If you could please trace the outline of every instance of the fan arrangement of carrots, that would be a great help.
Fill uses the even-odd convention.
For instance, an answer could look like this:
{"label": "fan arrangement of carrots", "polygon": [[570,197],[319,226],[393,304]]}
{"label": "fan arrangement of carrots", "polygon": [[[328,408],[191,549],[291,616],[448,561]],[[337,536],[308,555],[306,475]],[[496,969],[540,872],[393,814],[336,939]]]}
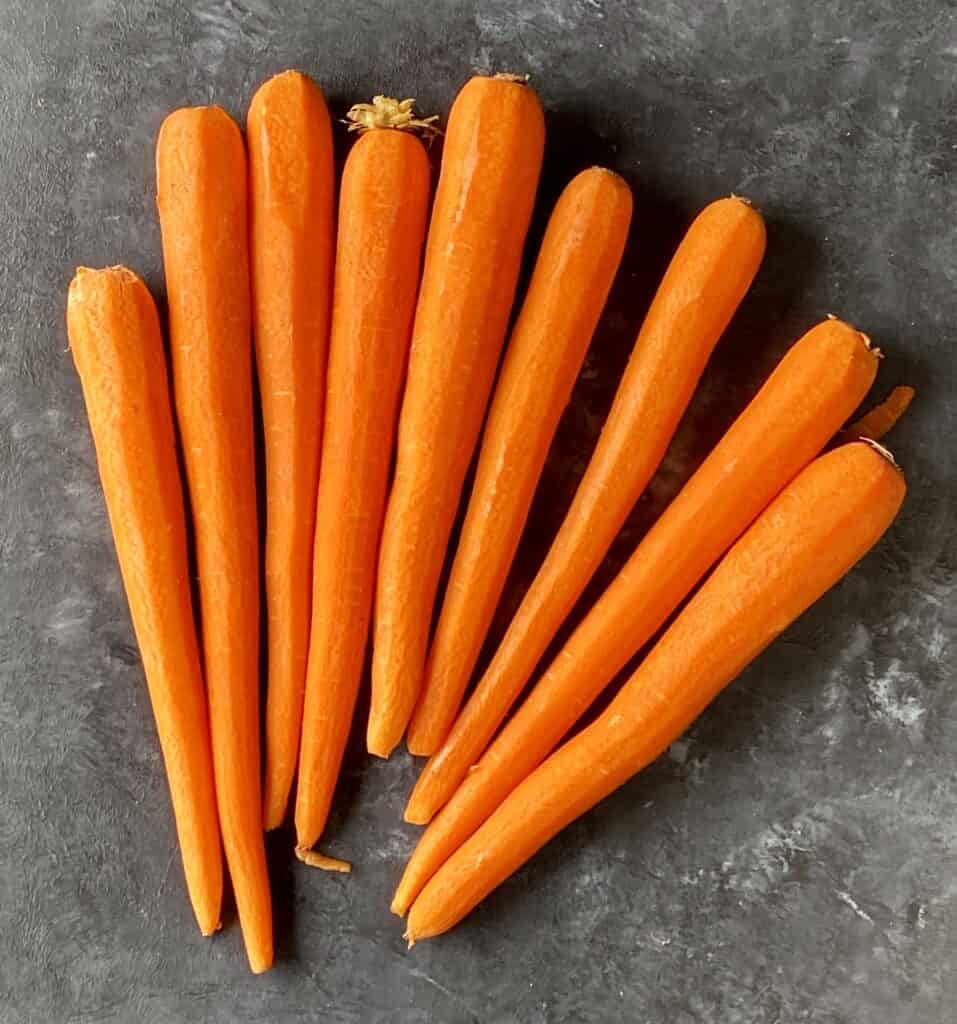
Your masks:
{"label": "fan arrangement of carrots", "polygon": [[[332,121],[321,90],[305,75],[288,71],[263,84],[250,104],[245,133],[218,107],[178,109],[162,125],[156,151],[157,190],[169,311],[169,372],[156,306],[141,278],[124,267],[78,270],[68,293],[68,331],[92,429],[106,502],[163,751],[189,894],[203,935],[220,927],[224,852],[251,968],[258,974],[273,963],[272,913],[263,834],[294,815],[297,856],[310,865],[347,872],[349,864],[319,852],[371,643],[370,753],[387,758],[404,737],[410,753],[428,757],[405,809],[406,821],[427,826],[399,883],[391,909],[407,918],[409,943],[448,930],[557,832],[660,755],[751,660],[860,559],[891,525],[905,494],[903,475],[878,440],[904,412],[914,392],[902,387],[857,423],[844,427],[873,384],[880,355],[867,336],[837,318],[824,319],[799,339],[656,523],[550,664],[541,660],[658,467],[714,348],[757,273],[765,248],[764,221],[747,201],[731,195],[707,206],[686,231],[645,317],[601,435],[564,521],[487,669],[463,703],[526,522],[547,454],[622,258],[632,211],[630,187],[605,167],[585,169],[567,185],[551,214],[526,294],[509,329],[546,140],[542,106],[524,77],[474,77],[461,89],[448,118],[435,197],[430,209],[434,117],[417,118],[412,102],[379,96],[348,111],[349,128],[359,134],[342,167],[336,216]],[[586,709],[695,590],[601,717],[566,741]],[[258,377],[264,455],[265,552],[260,566],[253,373]],[[456,549],[448,544],[473,455],[477,466]],[[260,716],[259,619],[266,628],[267,698]],[[446,558],[452,564],[444,594],[438,589]]]}

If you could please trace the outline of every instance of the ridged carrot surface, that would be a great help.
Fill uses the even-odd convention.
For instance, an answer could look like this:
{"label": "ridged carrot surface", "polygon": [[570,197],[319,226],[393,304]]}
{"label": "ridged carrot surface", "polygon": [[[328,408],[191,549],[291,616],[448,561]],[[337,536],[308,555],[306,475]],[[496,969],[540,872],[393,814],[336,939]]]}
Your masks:
{"label": "ridged carrot surface", "polygon": [[811,330],[793,346],[755,397],[644,538],[622,570],[600,598],[511,719],[424,834],[406,870],[393,904],[397,913],[404,912],[424,883],[550,752],[602,690],[652,636],[706,572],[785,485],[818,454],[867,393],[877,372],[878,354],[861,333],[840,320],[826,320]]}
{"label": "ridged carrot surface", "polygon": [[269,79],[254,94],[247,117],[250,189],[250,250],[254,339],[264,428],[266,521],[264,569],[267,618],[267,691],[265,721],[264,819],[266,829],[278,828],[285,813],[297,762],[309,637],[312,561],[305,556],[313,544],[332,289],[334,168],[330,117],[320,88],[300,72],[288,71]]}
{"label": "ridged carrot surface", "polygon": [[441,170],[428,236],[420,293],[416,310],[407,381],[400,414],[395,475],[388,502],[379,560],[375,605],[371,708],[366,741],[370,752],[387,757],[401,739],[421,688],[436,590],[465,474],[478,438],[511,309],[543,157],[544,117],[537,95],[527,86],[504,77],[473,77],[453,103],[444,143]]}
{"label": "ridged carrot surface", "polygon": [[431,755],[445,739],[479,655],[518,544],[551,442],[620,263],[631,217],[632,197],[626,181],[610,171],[596,166],[578,174],[561,194],[548,224],[526,298],[510,340],[484,432],[475,481],[425,673],[425,686],[409,726],[408,745],[413,754]]}
{"label": "ridged carrot surface", "polygon": [[191,598],[183,492],[179,472],[165,356],[155,303],[141,279],[123,266],[99,270],[79,268],[70,287],[67,312],[70,344],[82,385],[113,535],[163,752],[188,890],[201,932],[207,936],[219,929],[222,892],[222,853],[216,807],[205,694]]}
{"label": "ridged carrot surface", "polygon": [[260,771],[258,643],[259,627],[258,542],[253,427],[246,158],[239,127],[218,107],[177,109],[164,121],[157,144],[157,188],[169,308],[175,408],[180,431],[195,535],[204,655],[217,798],[223,842],[251,968],[256,974],[271,967],[273,957],[272,918],[263,837]]}
{"label": "ridged carrot surface", "polygon": [[733,197],[711,203],[694,221],[672,260],[645,319],[597,445],[562,526],[490,664],[442,746],[425,766],[406,807],[406,820],[423,825],[445,803],[480,756],[601,561],[664,454],[712,350],[751,283],[765,250],[765,229],[761,217],[745,202]]}
{"label": "ridged carrot surface", "polygon": [[561,748],[520,785],[473,837],[456,852],[420,894],[409,914],[407,937],[411,942],[447,931],[558,832],[655,759],[688,728],[720,691],[793,621],[834,584],[877,542],[896,516],[906,491],[902,474],[884,454],[864,442],[841,447],[814,462],[784,490],[734,546],[606,710],[593,724]]}
{"label": "ridged carrot surface", "polygon": [[378,128],[362,136],[350,152],[342,174],[327,404],[318,499],[311,633],[295,818],[299,850],[307,850],[317,842],[325,825],[352,718],[366,651],[375,579],[376,559],[394,443],[399,400],[410,340],[430,193],[430,168],[424,145],[414,136],[392,128]]}

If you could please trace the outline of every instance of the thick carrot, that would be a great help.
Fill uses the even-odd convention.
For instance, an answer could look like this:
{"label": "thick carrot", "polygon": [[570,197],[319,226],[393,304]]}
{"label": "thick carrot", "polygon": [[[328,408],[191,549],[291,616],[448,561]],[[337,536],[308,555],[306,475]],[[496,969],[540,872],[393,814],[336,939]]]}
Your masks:
{"label": "thick carrot", "polygon": [[266,519],[264,572],[267,615],[268,680],[265,721],[264,823],[267,829],[279,827],[285,813],[297,762],[308,646],[312,565],[303,555],[313,544],[332,286],[333,237],[333,151],[330,117],[320,88],[300,72],[287,71],[267,81],[254,95],[247,115],[250,191],[250,248],[253,324],[264,428]]}
{"label": "thick carrot", "polygon": [[158,198],[169,308],[175,408],[181,436],[195,536],[205,666],[216,789],[223,842],[251,968],[256,974],[271,966],[273,957],[271,906],[262,827],[258,702],[258,648],[259,600],[257,522],[253,429],[246,165],[242,137],[236,124],[218,107],[179,109],[165,119],[156,147]]}
{"label": "thick carrot", "polygon": [[877,441],[889,432],[908,409],[915,395],[915,389],[909,386],[899,386],[894,388],[886,399],[844,430],[839,437],[846,443],[862,437]]}
{"label": "thick carrot", "polygon": [[447,931],[558,832],[659,756],[760,652],[836,582],[876,543],[895,517],[905,494],[904,478],[892,461],[869,444],[856,442],[821,457],[788,486],[736,544],[605,711],[592,725],[565,745],[526,779],[430,881],[410,910],[407,936],[410,942]]}
{"label": "thick carrot", "polygon": [[204,687],[191,600],[183,491],[180,481],[163,343],[155,303],[141,279],[123,266],[100,270],[78,269],[70,287],[67,313],[70,344],[82,385],[115,544],[146,677],[166,768],[188,890],[202,934],[209,935],[219,929],[222,889],[222,860]]}
{"label": "thick carrot", "polygon": [[425,686],[409,726],[408,747],[413,754],[432,755],[447,735],[489,627],[523,529],[546,455],[620,262],[632,214],[631,190],[621,177],[597,166],[579,174],[564,190],[549,221],[522,310],[512,334],[484,432],[475,481],[425,673]]}
{"label": "thick carrot", "polygon": [[[430,192],[430,165],[423,143],[410,133],[379,126],[364,133],[347,157],[341,181],[333,317],[315,543],[312,619],[295,818],[299,851],[308,850],[319,838],[326,822],[353,714],[367,644],[375,578],[376,559],[394,443],[399,400],[411,334]],[[362,110],[354,108],[350,115],[358,118]]]}
{"label": "thick carrot", "polygon": [[771,500],[821,450],[870,388],[879,359],[863,335],[839,320],[828,320],[815,327],[793,346],[760,391],[656,523],[509,722],[423,836],[405,872],[393,905],[402,914],[424,883],[530,772],[543,760],[612,678],[656,631],[701,578]]}
{"label": "thick carrot", "polygon": [[764,253],[765,231],[762,219],[746,202],[733,197],[713,202],[695,220],[673,258],[646,317],[603,430],[567,516],[492,661],[440,750],[429,760],[414,789],[405,812],[407,822],[426,824],[449,797],[481,754],[533,672],[541,656],[588,583],[660,461],[697,384],[708,357],[752,281]]}
{"label": "thick carrot", "polygon": [[475,77],[466,84],[454,102],[449,119],[437,192],[429,230],[421,287],[415,318],[407,382],[400,415],[395,476],[388,504],[380,552],[375,609],[371,710],[367,735],[368,751],[387,757],[402,737],[421,688],[434,601],[446,548],[467,467],[478,438],[512,304],[543,156],[545,118],[535,92],[509,77]]}

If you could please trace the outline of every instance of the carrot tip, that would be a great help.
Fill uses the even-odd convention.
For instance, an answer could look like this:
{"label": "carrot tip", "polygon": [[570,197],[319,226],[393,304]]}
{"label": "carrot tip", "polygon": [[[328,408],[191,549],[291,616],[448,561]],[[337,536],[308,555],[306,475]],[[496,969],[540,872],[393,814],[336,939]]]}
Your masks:
{"label": "carrot tip", "polygon": [[382,95],[375,95],[371,103],[359,103],[352,106],[343,121],[348,127],[348,131],[363,134],[372,130],[385,129],[420,132],[429,138],[442,133],[435,123],[438,119],[438,114],[423,118],[415,117],[414,106],[415,101],[412,97],[401,100]]}
{"label": "carrot tip", "polygon": [[405,933],[404,932],[403,937],[407,942],[407,948],[411,950],[414,946],[416,941],[410,930],[407,929]]}
{"label": "carrot tip", "polygon": [[325,855],[313,850],[309,850],[296,845],[295,854],[297,858],[308,866],[322,870],[340,873],[351,873],[352,867],[350,862]]}
{"label": "carrot tip", "polygon": [[752,201],[748,198],[737,194],[733,192],[728,197],[739,202],[751,208],[753,205]]}
{"label": "carrot tip", "polygon": [[865,437],[861,437],[857,440],[868,445],[889,462],[899,472],[903,472],[900,466],[893,455],[891,451],[871,438]]}

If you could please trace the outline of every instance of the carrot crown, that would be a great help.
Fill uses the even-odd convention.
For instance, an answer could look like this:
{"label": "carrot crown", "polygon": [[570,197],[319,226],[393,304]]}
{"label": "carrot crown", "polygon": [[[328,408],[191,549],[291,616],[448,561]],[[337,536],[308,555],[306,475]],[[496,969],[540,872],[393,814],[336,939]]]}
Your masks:
{"label": "carrot crown", "polygon": [[360,103],[353,105],[347,113],[345,121],[350,132],[364,133],[369,131],[388,128],[409,131],[418,131],[428,137],[440,134],[440,130],[435,123],[438,119],[438,115],[421,118],[415,117],[413,97],[401,100],[382,95],[375,95],[371,103]]}

